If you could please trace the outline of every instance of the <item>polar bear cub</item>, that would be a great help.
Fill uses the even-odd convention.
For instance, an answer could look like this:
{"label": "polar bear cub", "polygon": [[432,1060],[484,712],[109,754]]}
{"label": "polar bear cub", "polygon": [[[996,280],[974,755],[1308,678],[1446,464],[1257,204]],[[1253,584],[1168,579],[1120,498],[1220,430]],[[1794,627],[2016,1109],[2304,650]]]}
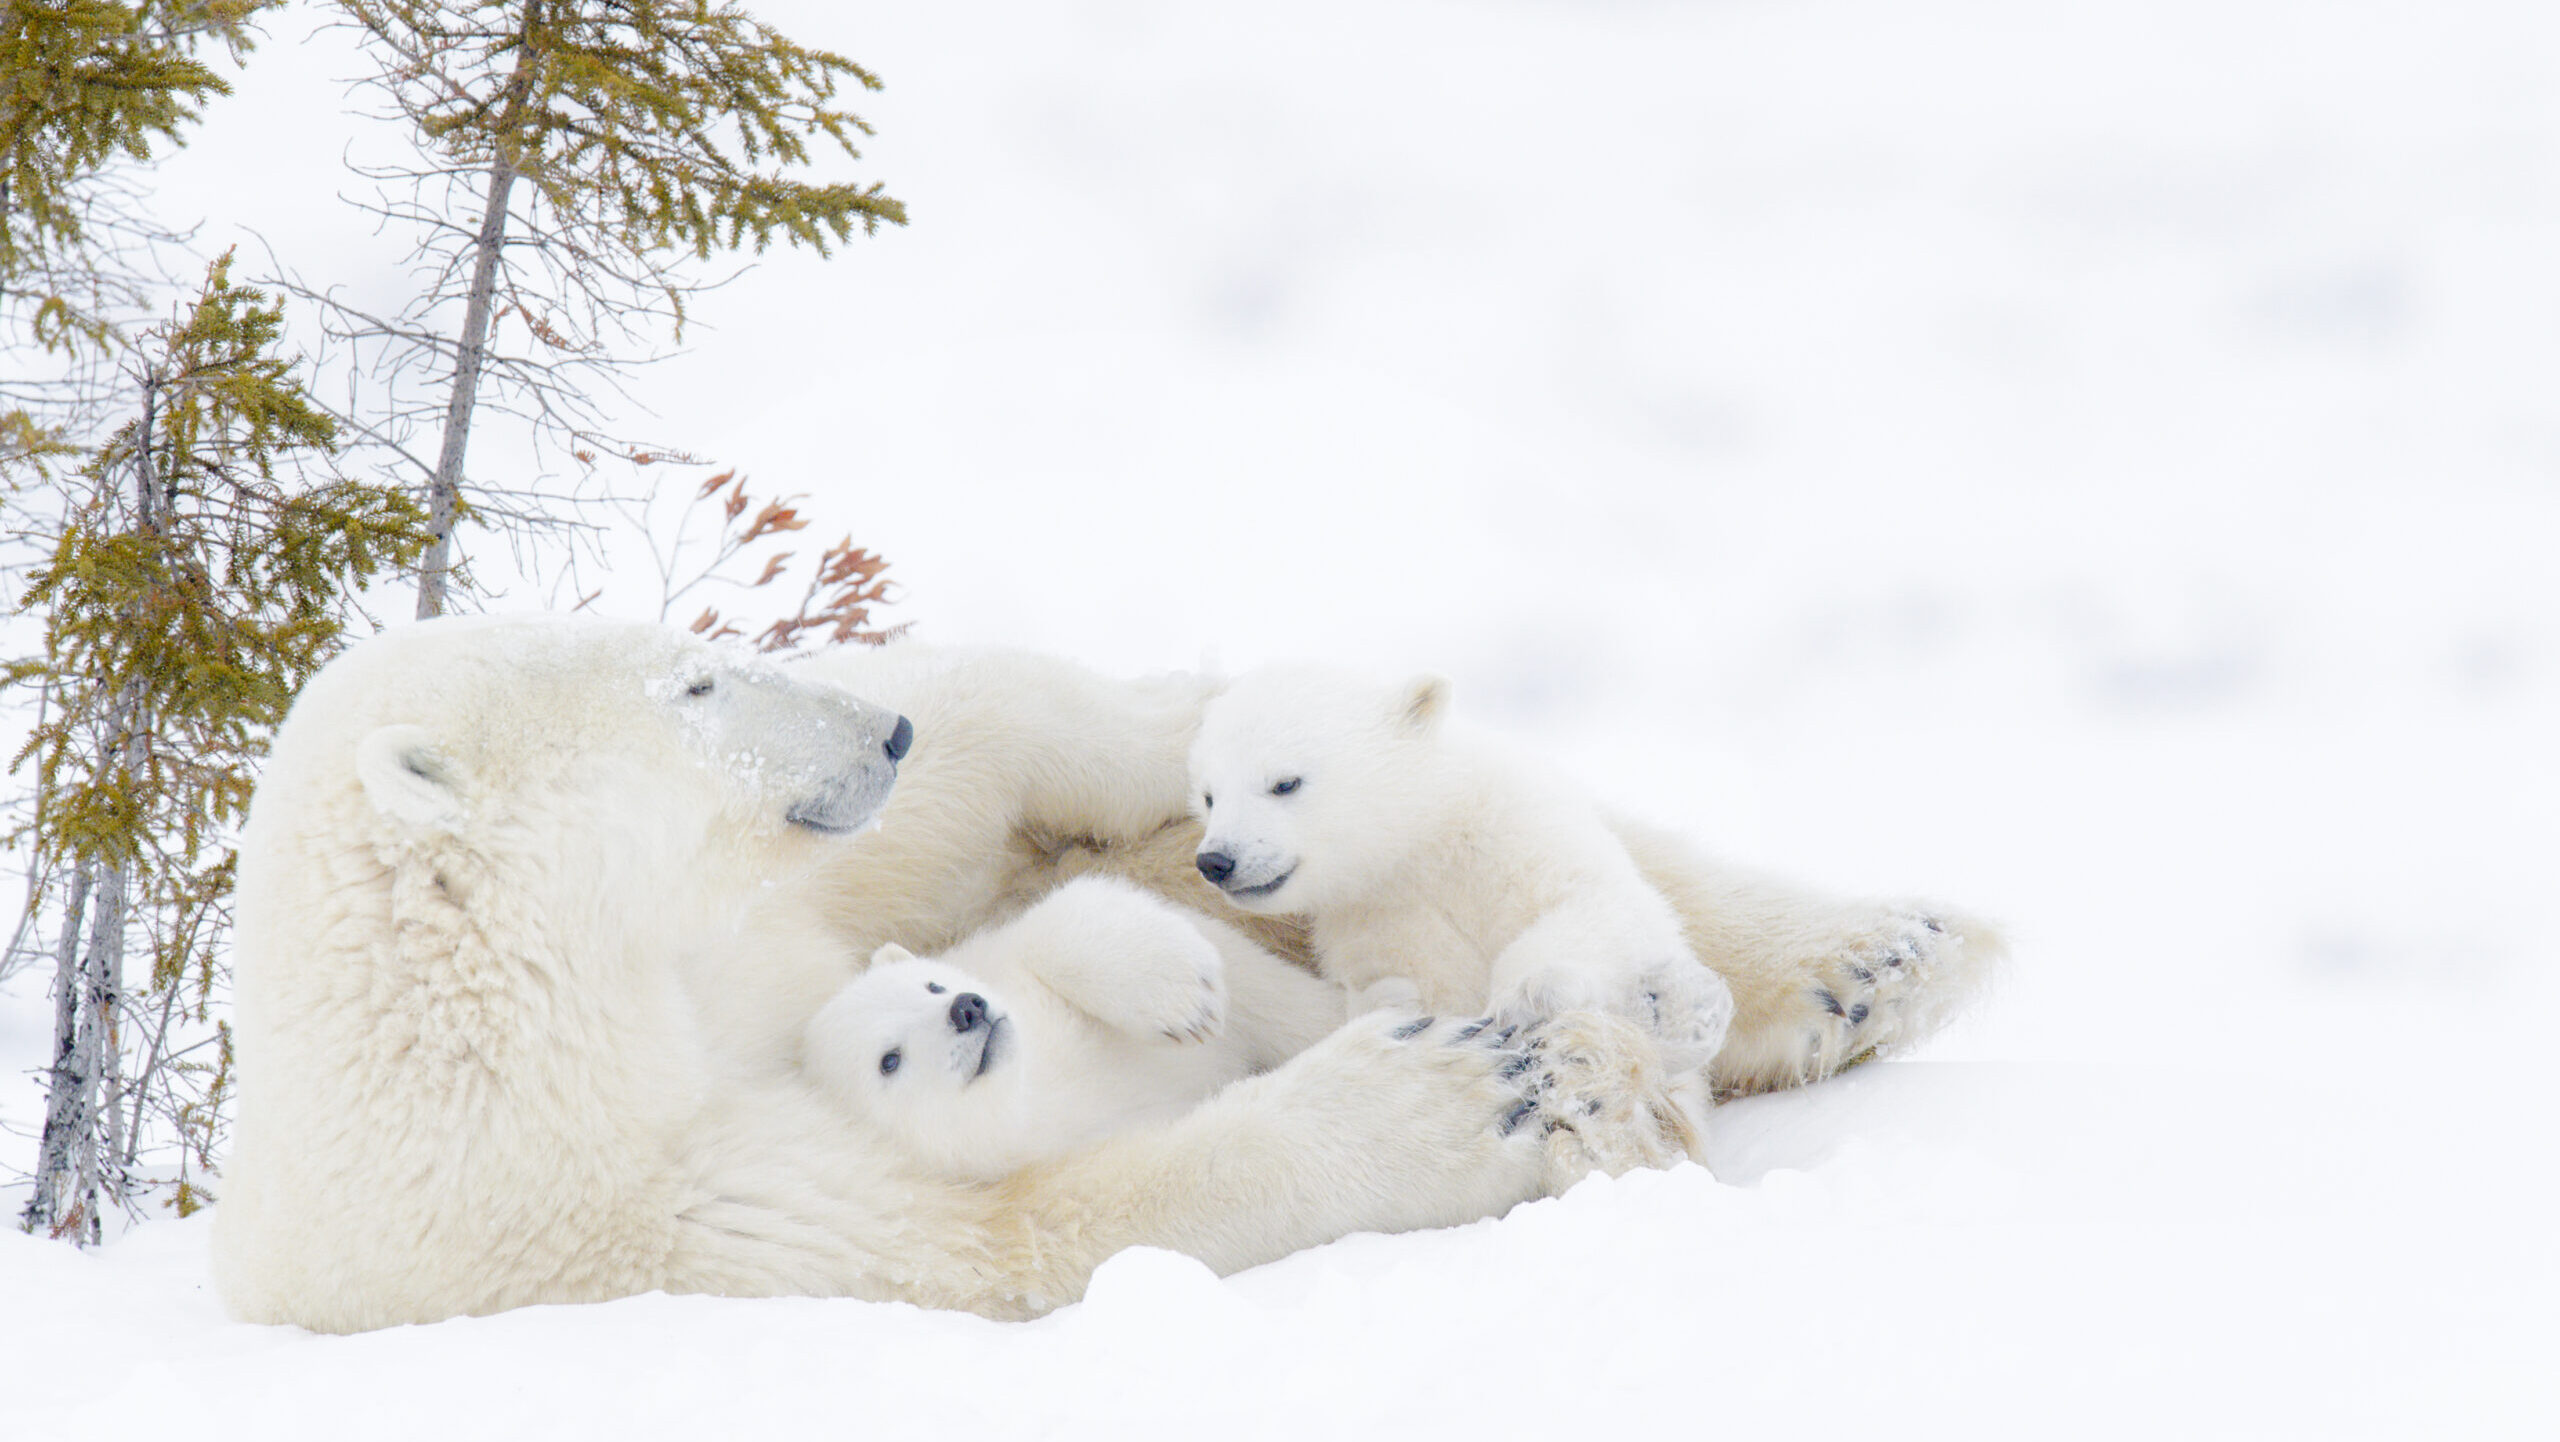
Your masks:
{"label": "polar bear cub", "polygon": [[888,1135],[929,1172],[958,1180],[989,1181],[1135,1125],[1176,1116],[1228,1083],[1280,1063],[1336,1028],[1346,1016],[1342,991],[1262,950],[1231,927],[1168,904],[1122,881],[1096,877],[1069,882],[1010,923],[975,934],[936,960],[888,944],[817,1013],[804,1034],[806,1069],[831,1094]]}
{"label": "polar bear cub", "polygon": [[1667,900],[1647,882],[1593,805],[1529,765],[1464,745],[1442,734],[1450,686],[1434,675],[1388,689],[1327,668],[1283,666],[1248,672],[1211,701],[1190,752],[1191,801],[1205,828],[1195,864],[1241,910],[1305,917],[1324,975],[1359,994],[1414,987],[1427,1009],[1529,1020],[1576,1008],[1614,1012],[1646,1026],[1676,1072],[1704,1066],[1721,1045],[1735,1007],[1725,982],[1695,957]]}

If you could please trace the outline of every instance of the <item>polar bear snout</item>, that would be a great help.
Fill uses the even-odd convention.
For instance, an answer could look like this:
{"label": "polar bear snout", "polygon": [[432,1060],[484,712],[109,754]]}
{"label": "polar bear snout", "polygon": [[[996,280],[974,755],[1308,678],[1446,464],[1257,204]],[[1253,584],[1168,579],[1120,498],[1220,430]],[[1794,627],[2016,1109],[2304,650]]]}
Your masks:
{"label": "polar bear snout", "polygon": [[957,1041],[953,1061],[964,1086],[988,1074],[1005,1056],[1005,1014],[993,1011],[985,997],[975,992],[963,992],[955,996],[946,1013],[949,1026]]}
{"label": "polar bear snout", "polygon": [[1246,907],[1275,894],[1294,875],[1297,868],[1294,859],[1249,853],[1242,862],[1227,851],[1213,847],[1196,854],[1195,864],[1203,877],[1222,891],[1230,902]]}
{"label": "polar bear snout", "polygon": [[904,715],[892,715],[890,724],[871,733],[878,737],[876,754],[857,754],[836,764],[832,774],[815,777],[800,797],[792,802],[786,814],[792,825],[829,835],[859,831],[877,819],[895,782],[898,765],[912,750],[915,734],[913,723]]}
{"label": "polar bear snout", "polygon": [[899,763],[913,751],[917,729],[907,717],[852,697],[822,692],[798,697],[779,689],[773,696],[744,695],[716,735],[727,754],[748,756],[770,795],[779,790],[792,825],[828,835],[858,832],[873,824],[886,806],[898,776]]}

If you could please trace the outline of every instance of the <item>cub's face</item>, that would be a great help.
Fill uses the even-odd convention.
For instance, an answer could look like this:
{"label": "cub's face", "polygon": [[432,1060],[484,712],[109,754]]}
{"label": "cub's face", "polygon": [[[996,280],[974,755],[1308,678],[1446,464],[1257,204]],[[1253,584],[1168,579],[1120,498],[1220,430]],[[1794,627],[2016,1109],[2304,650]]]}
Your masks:
{"label": "cub's face", "polygon": [[1350,894],[1393,867],[1428,819],[1432,754],[1447,683],[1425,676],[1401,688],[1381,688],[1326,669],[1289,667],[1249,672],[1210,703],[1190,754],[1191,805],[1205,832],[1195,860],[1202,874],[1239,908],[1258,913],[1304,914]]}
{"label": "cub's face", "polygon": [[959,1114],[1002,1093],[1019,1063],[1019,1039],[1010,1007],[982,983],[957,968],[912,956],[899,947],[882,947],[870,968],[831,1000],[811,1040],[812,1064],[849,1100],[876,1117],[932,1128],[958,1124]]}

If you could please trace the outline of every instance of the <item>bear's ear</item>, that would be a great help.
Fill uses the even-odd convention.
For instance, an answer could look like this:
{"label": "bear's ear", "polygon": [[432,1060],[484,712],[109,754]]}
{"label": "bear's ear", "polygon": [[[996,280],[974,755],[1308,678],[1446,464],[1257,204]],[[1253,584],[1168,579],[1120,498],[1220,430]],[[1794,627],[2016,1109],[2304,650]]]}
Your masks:
{"label": "bear's ear", "polygon": [[1406,735],[1426,738],[1436,731],[1445,714],[1450,690],[1450,683],[1445,677],[1427,673],[1413,679],[1400,694],[1396,712],[1397,725]]}
{"label": "bear's ear", "polygon": [[882,965],[916,960],[912,953],[902,946],[894,943],[879,946],[870,957],[868,965],[876,967]]}
{"label": "bear's ear", "polygon": [[450,831],[458,829],[464,818],[464,808],[453,786],[453,766],[433,748],[429,734],[422,726],[402,724],[377,728],[358,745],[356,767],[367,796],[383,815],[418,829]]}

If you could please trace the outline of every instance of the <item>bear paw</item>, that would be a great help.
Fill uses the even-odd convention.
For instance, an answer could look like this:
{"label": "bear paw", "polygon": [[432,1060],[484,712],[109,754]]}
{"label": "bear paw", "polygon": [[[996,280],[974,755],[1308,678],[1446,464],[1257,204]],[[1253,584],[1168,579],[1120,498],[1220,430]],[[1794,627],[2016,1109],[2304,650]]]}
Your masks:
{"label": "bear paw", "polygon": [[1696,1080],[1666,1070],[1645,1029],[1618,1017],[1587,1011],[1565,1013],[1535,1030],[1528,1095],[1542,1121],[1546,1137],[1545,1186],[1550,1194],[1560,1192],[1595,1170],[1615,1176],[1636,1167],[1663,1167],[1697,1156],[1700,1144],[1698,1118],[1704,1099]]}
{"label": "bear paw", "polygon": [[1721,1047],[1735,1014],[1735,1001],[1724,979],[1686,953],[1642,967],[1611,968],[1548,966],[1522,977],[1497,1001],[1496,1014],[1509,1023],[1532,1024],[1573,1011],[1599,1011],[1632,1023],[1650,1034],[1663,1068],[1673,1075],[1702,1069]]}
{"label": "bear paw", "polygon": [[1927,994],[1933,976],[1962,945],[1960,933],[1939,917],[1914,907],[1888,909],[1864,934],[1852,936],[1841,949],[1816,961],[1802,1003],[1803,1075],[1824,1077],[1861,1060],[1902,1034],[1905,1017],[1915,1000]]}
{"label": "bear paw", "polygon": [[[1267,1143],[1247,1150],[1284,1158],[1300,1176],[1334,1175],[1363,1201],[1341,1217],[1342,1229],[1399,1230],[1470,1222],[1541,1194],[1546,1139],[1537,1102],[1528,1095],[1538,1063],[1525,1035],[1482,1018],[1440,1018],[1382,1011],[1352,1020],[1284,1065],[1223,1094],[1215,1106],[1253,1106],[1272,1124]],[[1326,1188],[1301,1181],[1294,1189],[1322,1193]]]}
{"label": "bear paw", "polygon": [[1135,1034],[1155,1033],[1182,1044],[1200,1043],[1221,1035],[1224,1029],[1228,1000],[1224,961],[1214,944],[1194,930],[1185,927],[1186,944],[1153,948],[1131,957],[1118,978],[1121,988],[1114,999],[1115,1021],[1122,1030]]}
{"label": "bear paw", "polygon": [[[1505,1138],[1536,1134],[1543,1084],[1537,1050],[1522,1028],[1487,1017],[1445,1020],[1388,1003],[1369,1014],[1369,1028],[1394,1049],[1418,1049],[1429,1055],[1430,1065],[1453,1076],[1472,1076],[1486,1089],[1479,1094],[1492,1105],[1487,1115],[1492,1133]],[[1355,1023],[1346,1032],[1365,1030]],[[1374,985],[1361,995],[1378,992]]]}
{"label": "bear paw", "polygon": [[1644,974],[1640,996],[1643,1010],[1630,1014],[1650,1031],[1666,1069],[1673,1074],[1693,1073],[1705,1067],[1724,1043],[1737,1009],[1733,994],[1723,978],[1693,958],[1683,956]]}

